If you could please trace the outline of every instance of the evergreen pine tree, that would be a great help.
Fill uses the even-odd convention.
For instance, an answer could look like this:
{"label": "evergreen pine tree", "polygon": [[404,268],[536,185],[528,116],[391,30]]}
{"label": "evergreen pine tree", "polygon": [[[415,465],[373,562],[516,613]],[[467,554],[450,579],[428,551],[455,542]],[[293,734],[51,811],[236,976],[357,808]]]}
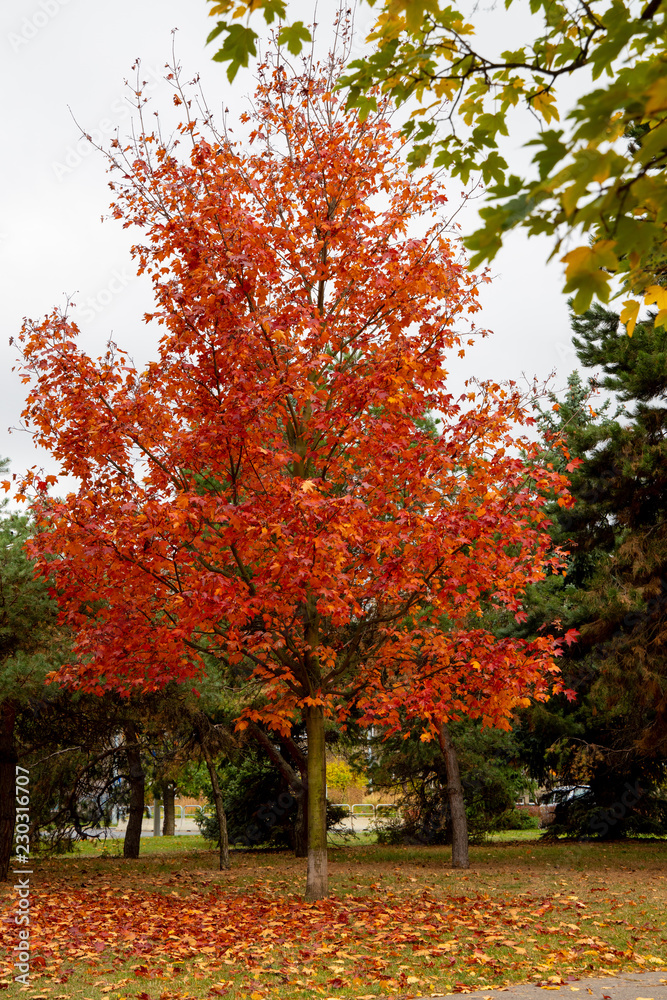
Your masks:
{"label": "evergreen pine tree", "polygon": [[[571,551],[566,577],[551,577],[530,591],[524,633],[532,633],[557,619],[563,632],[576,627],[580,638],[566,649],[563,665],[566,684],[577,692],[577,701],[570,705],[562,698],[524,712],[518,734],[533,773],[543,781],[557,774],[560,782],[589,784],[591,793],[558,809],[553,831],[611,837],[634,832],[663,830],[667,812],[658,792],[667,771],[667,526],[665,521],[667,464],[667,331],[654,328],[653,317],[637,324],[632,339],[620,328],[617,314],[598,306],[573,321],[577,353],[582,365],[600,371],[599,386],[617,398],[621,408],[612,416],[609,402],[595,415],[586,403],[588,391],[578,374],[571,375],[565,400],[554,411],[542,412],[538,421],[555,465],[569,461],[574,508],[552,510],[554,541]],[[565,442],[569,459],[558,453],[558,440]]]}

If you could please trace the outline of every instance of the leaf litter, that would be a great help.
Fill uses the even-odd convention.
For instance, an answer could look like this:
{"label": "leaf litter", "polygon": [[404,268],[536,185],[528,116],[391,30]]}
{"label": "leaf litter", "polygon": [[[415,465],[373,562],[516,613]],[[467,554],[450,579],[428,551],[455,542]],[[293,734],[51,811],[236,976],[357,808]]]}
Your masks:
{"label": "leaf litter", "polygon": [[[211,872],[152,874],[133,889],[125,877],[114,883],[100,877],[94,880],[49,879],[35,892],[31,908],[32,1000],[43,992],[49,1000],[92,997],[183,1000],[187,997],[322,997],[326,1000],[388,996],[407,998],[438,992],[465,992],[529,980],[550,989],[565,985],[579,975],[667,967],[667,934],[664,923],[602,885],[546,891],[542,883],[533,892],[491,892],[452,881],[445,891],[439,883],[448,873],[435,869],[432,887],[424,883],[431,873],[416,869],[421,879],[414,884],[405,871],[394,868],[394,882],[385,882],[375,867],[375,881],[345,893],[341,877],[338,896],[308,905],[272,872],[240,886],[216,884]],[[0,946],[6,955],[0,979],[9,980],[16,934],[10,894],[0,928]],[[67,983],[81,987],[80,975],[85,968],[97,990],[67,992]],[[44,991],[53,982],[60,994]],[[354,867],[355,880],[364,876]]]}

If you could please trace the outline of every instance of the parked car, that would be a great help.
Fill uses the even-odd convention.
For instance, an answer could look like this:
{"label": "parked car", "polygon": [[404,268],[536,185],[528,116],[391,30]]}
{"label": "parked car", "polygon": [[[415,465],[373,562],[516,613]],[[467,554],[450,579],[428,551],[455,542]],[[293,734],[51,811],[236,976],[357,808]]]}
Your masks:
{"label": "parked car", "polygon": [[590,786],[586,785],[570,785],[568,786],[558,786],[547,792],[542,795],[539,800],[539,808],[540,826],[544,827],[550,824],[554,820],[556,807],[564,803],[571,802],[587,794],[590,790]]}

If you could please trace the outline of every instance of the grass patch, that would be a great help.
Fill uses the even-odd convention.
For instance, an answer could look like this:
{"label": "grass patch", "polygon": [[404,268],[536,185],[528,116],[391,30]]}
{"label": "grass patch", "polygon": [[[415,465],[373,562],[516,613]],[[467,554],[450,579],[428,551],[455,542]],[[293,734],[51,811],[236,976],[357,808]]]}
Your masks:
{"label": "grass patch", "polygon": [[[169,837],[141,837],[141,856],[159,854],[171,855],[177,853],[210,849],[210,846],[201,835],[184,835]],[[74,851],[70,854],[62,855],[61,860],[65,861],[85,857],[115,856],[122,857],[123,849],[123,840],[118,838],[108,838],[104,840],[77,842]]]}
{"label": "grass patch", "polygon": [[[578,976],[667,967],[667,843],[638,841],[613,845],[501,841],[471,848],[471,869],[452,870],[449,848],[343,846],[330,851],[332,899],[309,905],[302,901],[306,862],[281,852],[234,852],[232,871],[218,872],[216,853],[197,836],[142,840],[142,858],[131,862],[86,846],[75,856],[37,862],[31,880],[32,984],[19,995],[50,1000],[178,1000],[209,997],[291,1000],[407,997],[528,981],[554,984]],[[9,983],[12,971],[7,959],[16,943],[15,895],[4,887],[5,917],[0,935],[6,958],[0,977]],[[11,982],[9,996],[20,994]]]}
{"label": "grass patch", "polygon": [[[158,837],[146,836],[141,838],[141,855],[185,853],[195,850],[212,851],[216,845],[197,834],[168,837],[162,836]],[[121,838],[109,837],[105,839],[76,842],[73,852],[61,855],[61,860],[76,859],[82,857],[122,857],[123,849],[123,842]],[[352,836],[333,830],[329,832],[328,841],[330,847],[334,849],[349,846],[368,846],[377,843],[377,835],[375,830],[355,830]],[[232,846],[231,854],[240,853]],[[266,853],[260,847],[255,853]],[[247,853],[245,848],[242,853]]]}
{"label": "grass patch", "polygon": [[488,842],[506,842],[538,840],[543,831],[539,829],[522,829],[520,830],[505,830],[496,832],[488,837]]}

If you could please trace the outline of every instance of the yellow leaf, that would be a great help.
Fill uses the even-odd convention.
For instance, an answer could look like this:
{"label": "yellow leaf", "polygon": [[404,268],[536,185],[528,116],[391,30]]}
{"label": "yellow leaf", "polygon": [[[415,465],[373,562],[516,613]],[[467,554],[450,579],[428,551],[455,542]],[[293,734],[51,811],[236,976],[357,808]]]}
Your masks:
{"label": "yellow leaf", "polygon": [[421,30],[426,20],[425,16],[427,11],[434,13],[438,13],[438,4],[433,0],[408,0],[408,2],[401,2],[399,5],[405,8],[406,25],[409,32],[417,32]]}
{"label": "yellow leaf", "polygon": [[657,285],[652,285],[646,288],[645,293],[644,301],[646,305],[656,304],[660,310],[667,308],[667,289]]}
{"label": "yellow leaf", "polygon": [[590,247],[585,246],[577,247],[561,259],[567,265],[564,292],[576,291],[573,303],[574,312],[579,314],[588,308],[594,294],[604,303],[609,299],[611,275],[618,269],[618,260],[614,251],[615,241],[609,240],[600,240]]}
{"label": "yellow leaf", "polygon": [[667,77],[663,76],[653,84],[647,91],[649,98],[646,104],[646,114],[650,115],[667,110]]}
{"label": "yellow leaf", "polygon": [[667,328],[667,309],[661,309],[658,313],[655,319],[654,324],[655,327],[660,327]]}
{"label": "yellow leaf", "polygon": [[532,100],[532,106],[544,119],[548,123],[551,119],[560,120],[559,113],[557,108],[555,95],[547,92],[537,93]]}
{"label": "yellow leaf", "polygon": [[566,277],[568,281],[584,272],[595,270],[601,267],[608,267],[615,269],[618,263],[616,256],[613,250],[616,241],[608,240],[600,240],[590,247],[586,246],[578,247],[564,256],[561,260],[567,264],[566,271]]}
{"label": "yellow leaf", "polygon": [[603,157],[599,166],[593,175],[593,180],[597,183],[602,184],[610,176],[611,168],[609,155]]}
{"label": "yellow leaf", "polygon": [[624,308],[620,314],[620,321],[626,325],[628,337],[632,337],[636,323],[640,305],[636,300],[624,300],[623,304]]}
{"label": "yellow leaf", "polygon": [[433,89],[436,97],[451,100],[456,90],[456,81],[452,80],[443,80],[436,83]]}

